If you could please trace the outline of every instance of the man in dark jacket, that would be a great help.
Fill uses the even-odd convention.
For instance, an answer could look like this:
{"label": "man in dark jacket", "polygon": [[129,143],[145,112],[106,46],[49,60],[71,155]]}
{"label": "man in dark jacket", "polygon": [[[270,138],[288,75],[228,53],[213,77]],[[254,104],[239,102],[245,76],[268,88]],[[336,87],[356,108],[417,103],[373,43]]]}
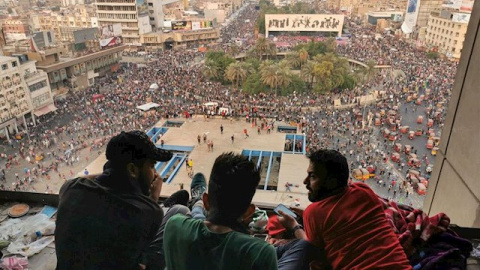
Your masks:
{"label": "man in dark jacket", "polygon": [[156,239],[163,216],[163,212],[157,203],[163,182],[155,171],[155,165],[157,161],[168,161],[173,156],[170,152],[157,148],[143,131],[132,131],[121,133],[111,139],[107,146],[106,155],[108,161],[101,175],[73,179],[65,183],[60,190],[60,200],[58,209],[55,235],[57,259],[57,269],[81,270],[96,269],[156,269],[159,262],[161,245],[158,245]]}

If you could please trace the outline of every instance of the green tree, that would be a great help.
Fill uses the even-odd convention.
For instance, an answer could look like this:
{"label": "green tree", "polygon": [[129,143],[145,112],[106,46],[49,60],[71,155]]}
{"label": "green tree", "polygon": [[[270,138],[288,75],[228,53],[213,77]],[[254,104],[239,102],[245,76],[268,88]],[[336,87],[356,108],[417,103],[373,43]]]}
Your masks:
{"label": "green tree", "polygon": [[219,79],[221,72],[220,74],[220,70],[218,66],[213,64],[205,64],[203,71],[204,76],[205,76],[210,79],[217,80]]}
{"label": "green tree", "polygon": [[210,51],[206,53],[205,68],[205,73],[208,77],[226,84],[227,81],[225,77],[225,72],[227,67],[232,63],[237,62],[233,58],[227,55],[223,52],[215,51]]}
{"label": "green tree", "polygon": [[252,72],[254,73],[250,74],[244,82],[242,86],[243,91],[249,94],[257,94],[265,91],[266,86],[262,83],[261,78],[259,72]]}
{"label": "green tree", "polygon": [[271,46],[269,41],[265,38],[259,38],[256,43],[254,47],[254,49],[259,57],[260,61],[261,60],[264,54],[268,54],[271,49]]}
{"label": "green tree", "polygon": [[245,80],[248,76],[248,75],[252,73],[253,69],[250,64],[249,64],[245,62],[237,62],[230,64],[227,68],[225,72],[226,79],[227,79],[233,83],[234,83],[237,90],[240,82]]}
{"label": "green tree", "polygon": [[295,90],[298,93],[303,93],[305,90],[306,86],[304,81],[300,76],[295,74],[291,74],[290,77],[290,83],[286,86],[281,88],[281,94],[285,96],[286,95],[292,94]]}
{"label": "green tree", "polygon": [[309,88],[312,89],[315,76],[314,70],[315,66],[315,62],[313,61],[307,61],[306,64],[304,64],[301,70],[301,75],[303,79],[309,82]]}
{"label": "green tree", "polygon": [[438,52],[430,51],[428,53],[427,51],[426,57],[429,59],[437,59],[439,56]]}
{"label": "green tree", "polygon": [[299,68],[301,65],[300,52],[294,51],[292,51],[287,54],[285,58],[288,63],[289,63],[291,67],[295,68]]}
{"label": "green tree", "polygon": [[240,49],[236,44],[232,44],[228,47],[227,51],[228,55],[232,56],[233,57],[234,57],[240,53]]}
{"label": "green tree", "polygon": [[377,71],[375,68],[376,64],[375,61],[371,60],[370,60],[366,63],[367,67],[362,68],[362,72],[364,76],[364,80],[365,78],[368,82],[370,80],[376,75]]}

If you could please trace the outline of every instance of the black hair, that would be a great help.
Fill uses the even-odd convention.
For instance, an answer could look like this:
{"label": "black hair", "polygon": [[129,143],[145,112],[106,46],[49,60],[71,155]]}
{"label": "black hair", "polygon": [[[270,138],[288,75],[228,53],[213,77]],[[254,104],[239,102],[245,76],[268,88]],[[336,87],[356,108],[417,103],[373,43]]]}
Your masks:
{"label": "black hair", "polygon": [[256,166],[253,162],[249,161],[247,157],[230,152],[221,154],[215,161],[211,173],[208,188],[209,199],[208,200],[210,206],[208,220],[215,224],[223,225],[239,231],[243,231],[239,219],[245,212],[248,208],[254,195],[260,180],[260,174]]}
{"label": "black hair", "polygon": [[310,161],[314,166],[315,173],[318,174],[319,167],[320,163],[324,165],[327,171],[327,176],[336,179],[337,183],[336,187],[342,187],[347,186],[349,177],[349,172],[348,163],[345,157],[339,152],[335,150],[327,150],[318,150],[310,154],[308,157]]}

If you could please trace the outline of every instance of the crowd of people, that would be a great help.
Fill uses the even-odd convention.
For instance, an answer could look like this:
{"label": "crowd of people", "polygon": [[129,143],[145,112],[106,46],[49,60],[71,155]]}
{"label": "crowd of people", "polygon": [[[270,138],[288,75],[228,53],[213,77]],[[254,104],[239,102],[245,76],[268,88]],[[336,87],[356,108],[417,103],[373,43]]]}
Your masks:
{"label": "crowd of people", "polygon": [[[391,35],[384,35],[379,39],[371,38],[374,28],[349,20],[345,20],[352,34],[347,43],[337,45],[337,54],[361,61],[376,60],[378,64],[389,64],[392,70],[401,70],[406,76],[394,79],[391,71],[384,69],[366,83],[358,85],[354,90],[338,93],[334,90],[328,95],[320,96],[312,93],[299,91],[284,97],[267,94],[249,95],[205,78],[202,73],[201,60],[203,54],[195,51],[177,51],[173,50],[151,53],[150,61],[144,64],[124,63],[118,72],[97,82],[95,86],[80,93],[72,93],[64,100],[57,101],[58,111],[40,120],[40,124],[29,129],[30,138],[12,142],[12,155],[4,155],[4,178],[12,178],[7,174],[24,159],[30,160],[29,166],[13,186],[2,185],[1,189],[29,190],[29,183],[37,181],[39,177],[56,177],[58,168],[72,166],[83,160],[80,153],[84,148],[94,153],[101,150],[108,138],[122,130],[140,129],[147,130],[161,118],[187,117],[204,113],[203,103],[216,101],[219,106],[229,108],[232,117],[243,117],[258,123],[272,123],[271,120],[290,122],[297,122],[307,137],[307,153],[319,149],[333,147],[347,156],[351,165],[355,167],[371,164],[394,175],[398,173],[386,158],[393,152],[390,142],[383,142],[378,127],[364,123],[381,110],[396,109],[401,119],[402,109],[420,112],[426,108],[435,108],[440,102],[443,108],[447,107],[456,66],[453,62],[437,59],[427,59],[425,52]],[[244,38],[242,49],[246,50],[254,43],[253,28],[258,11],[254,5],[248,5],[239,11],[237,16],[222,29],[222,44],[230,43],[240,37]],[[163,104],[155,113],[141,113],[135,107],[148,101]],[[426,95],[423,105],[407,104],[406,98],[410,90]],[[357,97],[374,92],[382,93],[373,104],[360,105]],[[441,129],[445,114],[445,110],[435,120],[434,127]],[[60,181],[74,175],[66,172],[57,174]],[[92,96],[101,94],[102,98],[93,101]],[[358,113],[362,112],[363,121],[357,121]],[[395,178],[403,178],[405,170],[400,172]],[[333,106],[336,100],[340,100],[341,106]],[[157,84],[158,88],[150,89],[151,84]],[[295,38],[295,42],[307,40]],[[282,40],[292,38],[279,36]]]}

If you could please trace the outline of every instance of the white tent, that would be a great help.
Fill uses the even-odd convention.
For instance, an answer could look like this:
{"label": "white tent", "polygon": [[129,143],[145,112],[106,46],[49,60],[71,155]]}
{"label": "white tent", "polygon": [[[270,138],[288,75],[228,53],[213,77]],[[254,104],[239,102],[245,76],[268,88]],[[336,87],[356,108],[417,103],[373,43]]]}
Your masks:
{"label": "white tent", "polygon": [[150,85],[149,89],[158,89],[159,88],[158,84],[154,83]]}
{"label": "white tent", "polygon": [[147,111],[153,108],[159,107],[160,105],[156,103],[150,102],[151,103],[147,103],[136,107],[138,109],[143,111]]}

